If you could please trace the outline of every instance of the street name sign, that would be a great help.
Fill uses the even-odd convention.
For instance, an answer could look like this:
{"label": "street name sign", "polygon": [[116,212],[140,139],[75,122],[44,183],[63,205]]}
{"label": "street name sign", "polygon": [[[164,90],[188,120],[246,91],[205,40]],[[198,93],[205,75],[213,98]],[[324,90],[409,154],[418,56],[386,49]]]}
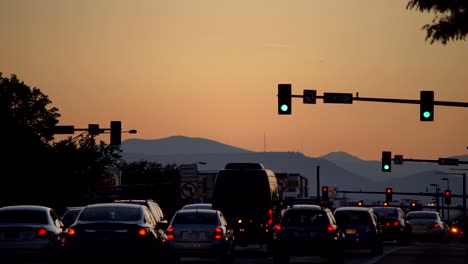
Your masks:
{"label": "street name sign", "polygon": [[335,103],[348,104],[352,104],[353,100],[353,96],[352,93],[324,93],[323,98],[323,103]]}

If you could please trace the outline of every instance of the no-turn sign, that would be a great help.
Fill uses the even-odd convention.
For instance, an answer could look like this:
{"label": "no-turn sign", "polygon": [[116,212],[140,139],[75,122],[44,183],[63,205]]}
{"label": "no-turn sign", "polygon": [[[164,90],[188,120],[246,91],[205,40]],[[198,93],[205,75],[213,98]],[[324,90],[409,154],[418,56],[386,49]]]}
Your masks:
{"label": "no-turn sign", "polygon": [[279,178],[281,179],[277,179],[278,185],[278,190],[282,192],[287,190],[288,186],[288,181],[287,179]]}
{"label": "no-turn sign", "polygon": [[194,197],[197,192],[197,188],[195,183],[193,182],[188,182],[183,184],[182,183],[181,189],[181,193],[184,198],[190,198]]}

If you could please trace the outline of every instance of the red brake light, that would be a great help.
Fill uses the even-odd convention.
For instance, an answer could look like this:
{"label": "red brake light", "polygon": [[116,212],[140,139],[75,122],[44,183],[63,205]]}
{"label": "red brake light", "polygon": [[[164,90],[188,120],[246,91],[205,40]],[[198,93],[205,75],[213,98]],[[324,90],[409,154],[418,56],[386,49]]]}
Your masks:
{"label": "red brake light", "polygon": [[221,240],[223,236],[223,232],[222,228],[218,227],[216,227],[215,230],[215,234],[214,239],[217,240]]}
{"label": "red brake light", "polygon": [[396,227],[399,226],[399,222],[398,221],[394,221],[393,225]]}
{"label": "red brake light", "polygon": [[331,232],[335,231],[335,228],[331,225],[330,225],[327,227],[327,231],[330,232]]}
{"label": "red brake light", "polygon": [[279,224],[275,226],[275,230],[277,231],[281,231],[282,229],[281,224],[280,226]]}
{"label": "red brake light", "polygon": [[37,232],[37,236],[41,237],[47,235],[47,233],[48,233],[46,229],[41,227],[42,228],[39,228]]}
{"label": "red brake light", "polygon": [[386,222],[385,226],[388,227],[390,226],[390,222]]}
{"label": "red brake light", "polygon": [[174,233],[173,235],[174,229],[172,226],[169,226],[167,229],[167,236],[168,240],[174,240],[175,238]]}
{"label": "red brake light", "polygon": [[75,235],[76,233],[76,232],[73,228],[69,228],[67,234],[70,235]]}
{"label": "red brake light", "polygon": [[139,230],[138,233],[139,235],[143,236],[147,235],[147,230],[144,228],[143,228]]}
{"label": "red brake light", "polygon": [[437,224],[436,222],[434,225],[434,228],[438,228],[439,226],[438,222]]}
{"label": "red brake light", "polygon": [[269,216],[268,225],[272,225],[273,223],[273,211],[274,210],[270,209],[268,211]]}

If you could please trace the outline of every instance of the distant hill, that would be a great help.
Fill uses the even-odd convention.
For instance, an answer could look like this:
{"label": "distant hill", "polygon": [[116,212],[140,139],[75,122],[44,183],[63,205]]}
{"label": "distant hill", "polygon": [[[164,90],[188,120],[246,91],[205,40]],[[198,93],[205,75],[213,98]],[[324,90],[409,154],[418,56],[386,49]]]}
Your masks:
{"label": "distant hill", "polygon": [[[197,163],[200,171],[214,171],[222,169],[229,162],[259,162],[276,172],[300,173],[308,178],[310,195],[315,197],[317,190],[317,175],[319,176],[320,186],[326,185],[336,187],[340,190],[355,191],[368,191],[383,192],[386,187],[392,187],[395,192],[435,192],[435,188],[430,184],[438,184],[442,190],[447,182],[440,180],[445,177],[449,177],[452,194],[462,194],[462,177],[457,175],[438,175],[440,171],[449,172],[451,168],[464,168],[460,166],[441,166],[436,163],[410,162],[405,162],[401,165],[392,164],[392,172],[387,173],[381,172],[381,161],[362,160],[345,152],[333,152],[321,157],[308,157],[298,152],[255,152],[231,146],[207,139],[176,136],[162,139],[148,140],[127,139],[122,143],[123,159],[129,162],[144,160],[165,164],[188,164]],[[356,199],[384,200],[383,194],[347,194],[344,196]],[[424,196],[402,196],[394,195],[396,199],[415,199],[426,203],[430,201],[432,197]],[[453,157],[464,161],[468,161],[468,155]],[[453,198],[454,204],[461,204],[461,199]]]}
{"label": "distant hill", "polygon": [[141,139],[128,139],[122,142],[122,149],[129,153],[137,153],[155,155],[165,155],[188,154],[218,153],[251,153],[252,151],[243,149],[217,142],[212,140],[200,138],[194,138],[183,136],[173,136],[171,137],[153,140]]}

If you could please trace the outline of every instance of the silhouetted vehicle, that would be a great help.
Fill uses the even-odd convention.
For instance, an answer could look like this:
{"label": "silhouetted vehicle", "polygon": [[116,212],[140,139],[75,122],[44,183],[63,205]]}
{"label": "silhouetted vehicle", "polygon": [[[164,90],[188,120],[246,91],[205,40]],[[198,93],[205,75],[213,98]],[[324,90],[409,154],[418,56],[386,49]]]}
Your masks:
{"label": "silhouetted vehicle", "polygon": [[428,239],[443,242],[448,240],[449,232],[449,228],[447,224],[443,221],[439,213],[435,211],[412,211],[407,213],[407,220],[411,223],[412,227],[412,239],[419,240],[421,239],[426,240]]}
{"label": "silhouetted vehicle", "polygon": [[288,263],[291,256],[319,256],[328,258],[328,261],[334,263],[343,263],[344,259],[343,243],[344,235],[340,228],[337,225],[332,212],[327,208],[323,208],[317,205],[301,205],[293,205],[286,209],[280,222],[275,228],[273,247],[273,263]]}
{"label": "silhouetted vehicle", "polygon": [[167,241],[161,240],[158,234],[156,222],[148,207],[142,205],[121,203],[103,203],[99,204],[86,205],[78,216],[75,222],[68,228],[67,237],[65,245],[67,261],[83,261],[83,258],[101,258],[117,260],[123,257],[127,257],[131,256],[132,261],[141,260],[147,258],[163,256],[167,245]]}
{"label": "silhouetted vehicle", "polygon": [[65,227],[67,228],[72,224],[73,224],[78,215],[84,207],[67,207],[64,213],[61,218],[62,221]]}
{"label": "silhouetted vehicle", "polygon": [[241,246],[245,246],[249,244],[256,244],[269,246],[273,240],[273,234],[274,226],[278,223],[281,216],[281,211],[276,177],[273,171],[264,168],[262,164],[256,163],[228,163],[225,168],[217,173],[212,202],[213,209],[220,210],[225,216],[230,226],[233,227],[237,245]]}
{"label": "silhouetted vehicle", "polygon": [[158,232],[158,239],[162,241],[163,240],[167,240],[166,236],[165,231],[169,224],[168,220],[167,220],[165,215],[158,203],[151,199],[129,199],[125,200],[115,200],[115,202],[131,204],[145,205],[144,206],[148,207],[148,208],[152,214],[156,222],[156,228]]}
{"label": "silhouetted vehicle", "polygon": [[63,224],[52,208],[43,206],[31,205],[17,205],[13,206],[8,206],[0,208],[0,261],[3,263],[21,262],[25,259],[46,261],[53,263],[58,261],[62,252],[62,248],[65,237],[65,229]]}
{"label": "silhouetted vehicle", "polygon": [[468,217],[458,216],[459,217],[454,217],[451,221],[447,222],[447,223],[449,227],[449,237],[456,240],[460,239],[462,235],[462,228],[464,224],[464,223],[468,221]]}
{"label": "silhouetted vehicle", "polygon": [[167,230],[167,234],[169,241],[169,259],[173,262],[179,262],[181,257],[192,257],[213,258],[217,259],[221,262],[230,262],[233,260],[234,242],[233,230],[229,228],[226,220],[223,215],[219,210],[203,209],[187,209],[177,211],[173,217]]}
{"label": "silhouetted vehicle", "polygon": [[382,239],[385,241],[397,241],[401,244],[408,244],[411,240],[411,222],[407,221],[405,212],[399,207],[381,206],[383,207],[373,207],[373,209],[378,218],[378,223],[380,224],[382,231]]}
{"label": "silhouetted vehicle", "polygon": [[334,214],[337,224],[345,233],[344,246],[345,250],[365,249],[369,249],[371,254],[378,255],[383,254],[383,247],[382,232],[378,222],[378,218],[373,208],[363,207],[340,207],[335,210]]}
{"label": "silhouetted vehicle", "polygon": [[184,205],[181,209],[181,210],[192,209],[212,209],[212,204],[210,203],[192,203],[194,204],[190,204]]}

